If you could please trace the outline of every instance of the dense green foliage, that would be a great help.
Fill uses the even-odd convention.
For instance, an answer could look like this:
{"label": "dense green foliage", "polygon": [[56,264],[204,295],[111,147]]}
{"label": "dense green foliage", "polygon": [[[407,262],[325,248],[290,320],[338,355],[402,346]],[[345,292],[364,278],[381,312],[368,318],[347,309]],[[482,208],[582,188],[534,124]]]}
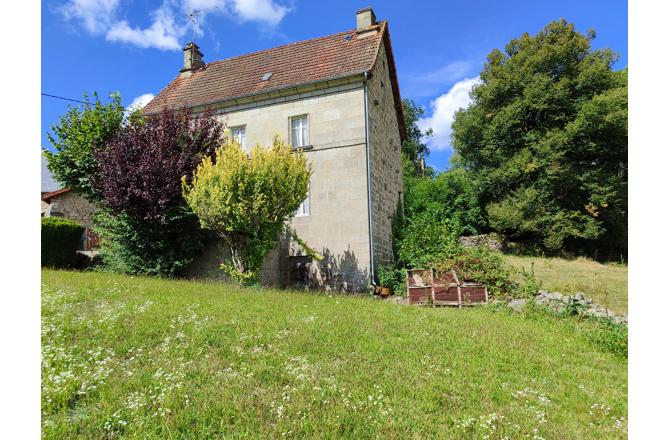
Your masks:
{"label": "dense green foliage", "polygon": [[249,156],[236,141],[227,142],[216,151],[215,161],[207,156],[197,168],[190,184],[183,178],[183,195],[190,208],[199,218],[202,227],[212,230],[219,236],[230,251],[231,264],[225,262],[221,264],[221,269],[234,279],[246,283],[254,283],[260,267],[265,257],[277,244],[286,224],[307,195],[311,170],[302,152],[296,152],[287,144],[275,137],[270,147],[255,146]]}
{"label": "dense green foliage", "polygon": [[459,225],[445,218],[435,217],[431,212],[423,212],[406,220],[400,240],[397,246],[398,250],[398,261],[401,266],[408,268],[422,268],[427,267],[437,261],[453,256],[459,248]]}
{"label": "dense green foliage", "polygon": [[95,220],[95,230],[101,238],[100,254],[103,264],[101,269],[121,273],[171,277],[177,275],[192,262],[194,257],[201,251],[206,241],[206,236],[199,226],[197,218],[190,212],[184,209],[180,212],[172,212],[171,216],[164,222],[145,221],[122,213],[113,213],[106,209],[102,209],[97,214]]}
{"label": "dense green foliage", "polygon": [[402,149],[404,177],[408,176],[423,175],[432,175],[434,170],[425,165],[425,160],[429,155],[430,151],[425,141],[432,135],[432,129],[422,131],[416,122],[425,115],[425,108],[416,104],[411,100],[406,98],[402,102],[404,119],[407,133],[407,139],[402,142]]}
{"label": "dense green foliage", "polygon": [[592,32],[585,35],[576,32],[573,25],[562,20],[549,24],[535,36],[525,34],[509,43],[503,51],[495,50],[490,53],[481,76],[481,84],[472,89],[472,106],[457,113],[453,125],[453,142],[461,164],[472,173],[479,185],[481,202],[485,207],[491,228],[514,239],[539,242],[545,249],[555,252],[565,248],[576,250],[596,248],[617,252],[626,250],[627,174],[627,72],[611,70],[616,57],[610,50],[591,50]]}
{"label": "dense green foliage", "polygon": [[105,150],[110,142],[120,131],[123,120],[124,108],[121,103],[121,98],[119,94],[112,94],[110,102],[105,104],[101,102],[95,92],[93,102],[85,95],[83,108],[75,107],[70,107],[65,115],[61,116],[59,122],[52,127],[53,132],[46,135],[57,152],[44,151],[48,163],[48,167],[56,180],[65,186],[93,201],[98,201],[101,197],[94,183],[98,174],[98,153]]}
{"label": "dense green foliage", "polygon": [[496,299],[503,299],[529,297],[537,293],[541,286],[531,272],[522,271],[515,280],[513,276],[514,269],[504,261],[502,254],[491,251],[485,247],[470,247],[458,246],[449,255],[431,263],[437,273],[443,273],[454,269],[461,281],[475,281],[484,284],[488,289],[489,296]]}
{"label": "dense green foliage", "polygon": [[486,226],[486,220],[479,202],[476,184],[469,174],[463,169],[453,169],[441,173],[435,176],[409,177],[405,178],[405,217],[410,218],[427,212],[435,220],[446,219],[456,222],[460,227],[461,235],[475,235],[481,233]]}
{"label": "dense green foliage", "polygon": [[76,252],[79,248],[84,230],[84,227],[71,220],[57,217],[41,217],[41,262],[42,266],[51,267],[71,267],[76,264],[77,256]]}
{"label": "dense green foliage", "polygon": [[590,332],[606,330],[589,321],[559,318],[544,314],[515,314],[504,309],[485,307],[460,309],[409,307],[358,296],[322,295],[271,289],[247,289],[227,284],[180,281],[86,272],[42,271],[41,425],[43,438],[215,439],[220,438],[478,439],[527,438],[564,439],[627,439],[627,360]]}

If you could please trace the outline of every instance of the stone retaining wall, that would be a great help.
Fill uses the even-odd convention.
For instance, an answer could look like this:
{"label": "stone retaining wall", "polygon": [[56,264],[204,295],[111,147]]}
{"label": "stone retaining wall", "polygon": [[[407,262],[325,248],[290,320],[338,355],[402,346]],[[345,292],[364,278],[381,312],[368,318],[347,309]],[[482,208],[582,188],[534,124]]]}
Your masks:
{"label": "stone retaining wall", "polygon": [[[551,292],[544,290],[540,290],[534,298],[535,304],[545,307],[557,312],[564,312],[570,309],[575,314],[583,316],[608,319],[614,322],[627,324],[628,320],[627,316],[620,314],[616,314],[611,310],[606,308],[595,302],[590,298],[586,297],[584,293],[580,292],[573,295],[564,295],[558,292]],[[516,299],[508,302],[509,307],[518,312],[522,311],[528,300],[524,299]]]}

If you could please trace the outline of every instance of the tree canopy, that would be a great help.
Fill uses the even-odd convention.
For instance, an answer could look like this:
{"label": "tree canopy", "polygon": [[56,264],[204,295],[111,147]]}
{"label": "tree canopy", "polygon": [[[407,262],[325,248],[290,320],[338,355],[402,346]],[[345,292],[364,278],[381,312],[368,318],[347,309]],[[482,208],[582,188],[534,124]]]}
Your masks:
{"label": "tree canopy", "polygon": [[511,237],[538,241],[548,250],[585,247],[594,242],[602,246],[613,244],[614,250],[624,250],[626,246],[628,160],[627,103],[627,72],[612,70],[616,56],[610,49],[594,50],[590,47],[596,33],[580,34],[572,24],[561,20],[550,23],[536,35],[525,34],[509,43],[503,51],[496,49],[489,54],[480,78],[482,83],[473,89],[471,106],[456,113],[453,125],[453,144],[461,165],[473,174],[480,187],[480,197],[492,228]]}
{"label": "tree canopy", "polygon": [[407,139],[402,142],[402,152],[404,164],[403,168],[405,176],[424,175],[433,175],[433,170],[425,165],[425,159],[429,156],[430,152],[429,148],[426,143],[426,139],[432,135],[432,130],[428,129],[424,131],[421,130],[417,123],[419,119],[423,117],[425,113],[424,107],[418,105],[413,101],[405,98],[402,102],[404,118],[407,134]]}
{"label": "tree canopy", "polygon": [[53,134],[47,133],[48,139],[57,152],[44,151],[49,169],[53,174],[55,179],[66,187],[92,201],[99,201],[101,196],[94,186],[94,181],[98,174],[98,153],[105,150],[108,145],[121,129],[123,121],[124,109],[121,103],[121,98],[119,94],[112,94],[110,102],[105,104],[100,101],[98,95],[94,92],[92,101],[85,94],[83,108],[71,106],[67,111],[52,128]]}
{"label": "tree canopy", "polygon": [[99,178],[96,185],[103,196],[105,206],[115,213],[123,213],[140,220],[163,222],[177,210],[186,207],[181,190],[181,178],[185,175],[189,179],[204,157],[213,156],[222,139],[225,125],[209,111],[194,117],[189,110],[172,111],[165,109],[162,114],[149,117],[144,120],[138,119],[125,126],[115,138],[110,141],[108,148],[98,153],[99,165]]}
{"label": "tree canopy", "polygon": [[95,228],[101,236],[101,254],[107,268],[119,272],[166,276],[176,275],[190,263],[203,246],[205,236],[199,226],[199,222],[182,197],[181,178],[189,179],[203,158],[213,155],[223,136],[225,124],[208,111],[195,117],[187,110],[164,110],[162,114],[144,118],[135,114],[106,148],[98,153],[99,171],[94,186],[102,197],[102,209],[96,219]]}

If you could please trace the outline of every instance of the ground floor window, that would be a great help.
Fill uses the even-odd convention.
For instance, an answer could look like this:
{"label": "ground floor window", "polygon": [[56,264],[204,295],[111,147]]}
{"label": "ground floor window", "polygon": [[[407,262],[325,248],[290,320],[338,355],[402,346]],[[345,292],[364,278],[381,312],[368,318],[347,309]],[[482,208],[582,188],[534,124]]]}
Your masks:
{"label": "ground floor window", "polygon": [[295,216],[299,217],[300,216],[309,216],[310,214],[310,183],[309,186],[306,197],[295,212]]}

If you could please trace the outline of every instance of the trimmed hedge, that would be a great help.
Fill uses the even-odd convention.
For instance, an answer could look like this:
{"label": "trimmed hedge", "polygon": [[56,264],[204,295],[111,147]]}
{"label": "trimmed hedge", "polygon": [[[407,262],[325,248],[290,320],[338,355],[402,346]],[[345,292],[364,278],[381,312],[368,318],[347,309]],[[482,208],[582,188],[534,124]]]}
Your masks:
{"label": "trimmed hedge", "polygon": [[55,267],[70,267],[76,265],[77,257],[77,251],[85,228],[72,220],[56,217],[43,217],[41,220],[41,262],[42,266]]}

